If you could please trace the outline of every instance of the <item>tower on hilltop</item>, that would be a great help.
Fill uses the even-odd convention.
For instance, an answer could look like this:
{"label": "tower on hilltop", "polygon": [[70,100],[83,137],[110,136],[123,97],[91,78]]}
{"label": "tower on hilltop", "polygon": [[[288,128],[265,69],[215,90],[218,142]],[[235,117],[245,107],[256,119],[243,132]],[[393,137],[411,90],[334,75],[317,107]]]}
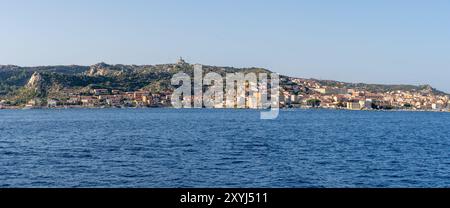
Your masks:
{"label": "tower on hilltop", "polygon": [[181,57],[177,60],[177,65],[182,65],[186,64],[185,60]]}

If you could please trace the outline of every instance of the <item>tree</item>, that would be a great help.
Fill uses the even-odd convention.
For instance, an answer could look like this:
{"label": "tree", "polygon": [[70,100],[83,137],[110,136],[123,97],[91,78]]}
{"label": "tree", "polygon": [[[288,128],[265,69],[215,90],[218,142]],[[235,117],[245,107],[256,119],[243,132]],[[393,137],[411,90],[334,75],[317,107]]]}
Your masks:
{"label": "tree", "polygon": [[407,103],[403,105],[405,108],[412,108],[413,107],[412,104]]}
{"label": "tree", "polygon": [[321,100],[317,99],[311,99],[307,100],[307,105],[313,107],[319,107],[321,103]]}

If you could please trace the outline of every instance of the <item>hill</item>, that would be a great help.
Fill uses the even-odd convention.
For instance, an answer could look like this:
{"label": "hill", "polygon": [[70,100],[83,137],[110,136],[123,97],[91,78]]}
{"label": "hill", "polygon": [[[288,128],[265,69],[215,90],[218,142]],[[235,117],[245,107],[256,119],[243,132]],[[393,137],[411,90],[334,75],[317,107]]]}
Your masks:
{"label": "hill", "polygon": [[[81,93],[89,91],[91,89],[113,89],[125,92],[141,90],[147,90],[154,93],[173,89],[170,83],[170,79],[175,74],[181,71],[193,76],[193,65],[182,62],[175,64],[145,65],[111,65],[104,63],[100,63],[90,66],[80,66],[76,65],[64,66],[53,66],[23,67],[11,65],[0,65],[0,98],[13,100],[17,104],[22,104],[35,97],[44,98],[49,96],[56,97],[63,92],[74,92]],[[349,83],[327,80],[301,79],[322,87],[343,88],[352,88],[377,93],[383,93],[393,91],[403,91],[427,93],[437,95],[448,95],[428,85],[419,86],[407,85],[389,85],[354,83]],[[241,72],[270,73],[269,70],[261,68],[243,68],[208,66],[203,66],[204,72],[214,72],[224,75],[228,73]],[[293,84],[291,77],[283,76],[281,85],[289,85]],[[300,92],[307,94],[313,92],[307,86],[299,86]]]}

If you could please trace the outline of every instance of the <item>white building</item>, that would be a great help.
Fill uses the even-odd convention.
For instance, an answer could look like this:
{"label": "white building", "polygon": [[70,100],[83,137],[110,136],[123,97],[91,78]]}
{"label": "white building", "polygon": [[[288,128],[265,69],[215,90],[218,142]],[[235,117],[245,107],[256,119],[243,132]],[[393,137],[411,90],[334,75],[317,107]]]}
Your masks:
{"label": "white building", "polygon": [[329,94],[327,95],[334,94],[347,94],[348,92],[348,90],[344,88],[317,88],[313,89],[313,90],[322,94]]}
{"label": "white building", "polygon": [[435,103],[431,104],[432,111],[433,110],[442,110],[443,108],[442,104],[436,103]]}
{"label": "white building", "polygon": [[372,109],[373,100],[371,99],[366,99],[366,101],[364,103],[364,108],[367,109]]}
{"label": "white building", "polygon": [[352,110],[359,110],[363,109],[363,105],[360,105],[362,104],[358,101],[355,101],[351,102],[347,102],[347,109]]}
{"label": "white building", "polygon": [[57,107],[57,105],[58,101],[53,99],[48,99],[47,102],[47,107],[52,108]]}

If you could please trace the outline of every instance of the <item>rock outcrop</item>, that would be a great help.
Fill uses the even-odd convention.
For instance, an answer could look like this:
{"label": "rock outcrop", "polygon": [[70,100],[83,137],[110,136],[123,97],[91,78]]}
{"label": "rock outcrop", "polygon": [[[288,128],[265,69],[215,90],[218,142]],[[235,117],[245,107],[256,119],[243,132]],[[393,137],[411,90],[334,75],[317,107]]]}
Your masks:
{"label": "rock outcrop", "polygon": [[100,63],[90,66],[89,70],[86,73],[87,76],[120,76],[129,71],[126,67],[120,67],[123,65],[109,65],[105,63],[101,62],[103,63]]}
{"label": "rock outcrop", "polygon": [[29,80],[26,86],[27,88],[31,89],[35,89],[36,91],[41,90],[42,90],[44,86],[43,85],[43,76],[38,72],[34,72],[30,79]]}

